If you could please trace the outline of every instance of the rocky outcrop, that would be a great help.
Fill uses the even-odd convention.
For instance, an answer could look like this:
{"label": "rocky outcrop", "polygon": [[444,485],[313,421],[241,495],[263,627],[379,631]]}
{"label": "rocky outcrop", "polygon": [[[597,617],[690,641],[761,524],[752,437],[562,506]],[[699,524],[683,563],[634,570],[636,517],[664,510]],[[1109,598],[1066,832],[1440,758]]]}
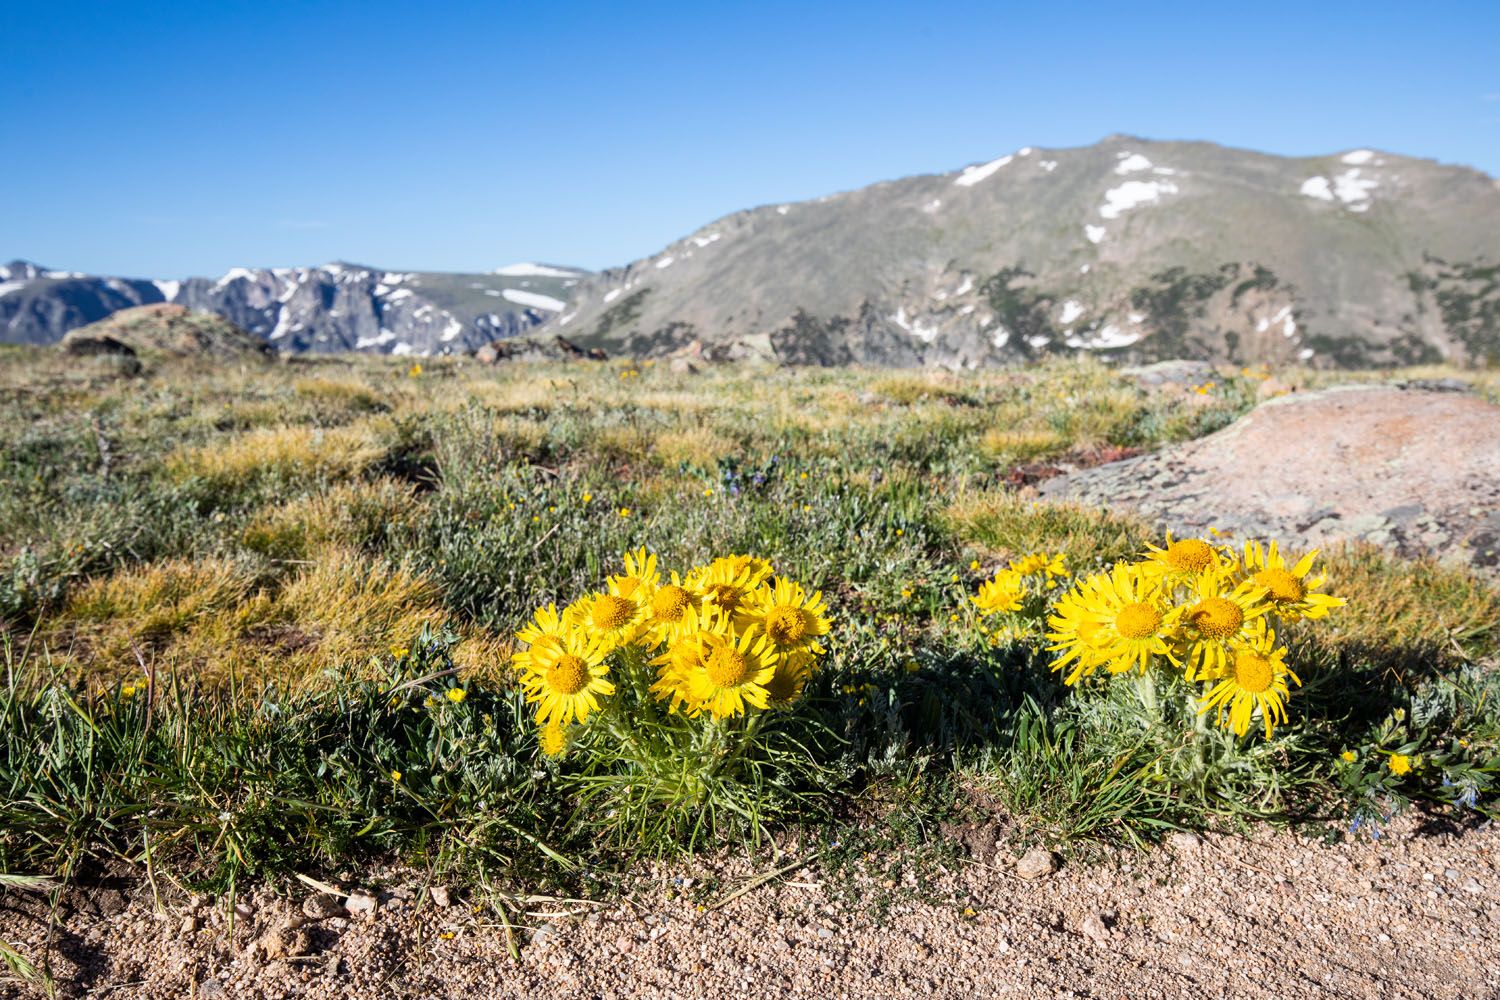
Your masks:
{"label": "rocky outcrop", "polygon": [[216,316],[193,312],[179,305],[157,304],[123,310],[95,323],[73,330],[64,336],[60,346],[72,355],[126,353],[133,355],[165,354],[183,357],[203,357],[226,361],[247,358],[267,359],[275,355],[274,349],[263,340]]}
{"label": "rocky outcrop", "polygon": [[1089,469],[1045,482],[1041,494],[1136,513],[1179,534],[1203,535],[1213,528],[1231,539],[1266,538],[1301,547],[1365,540],[1409,556],[1432,555],[1494,575],[1500,568],[1500,409],[1469,393],[1412,388],[1344,387],[1289,395],[1263,403],[1245,417],[1215,434],[1154,453]]}

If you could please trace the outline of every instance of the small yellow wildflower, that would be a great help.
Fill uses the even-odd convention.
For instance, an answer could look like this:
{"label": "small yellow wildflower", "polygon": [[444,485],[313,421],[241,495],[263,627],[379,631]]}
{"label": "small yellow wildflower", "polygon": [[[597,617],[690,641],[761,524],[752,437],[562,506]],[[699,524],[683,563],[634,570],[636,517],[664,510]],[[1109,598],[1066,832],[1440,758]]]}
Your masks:
{"label": "small yellow wildflower", "polygon": [[1357,759],[1357,754],[1351,750],[1346,750],[1340,755],[1342,760],[1346,763],[1354,763]]}
{"label": "small yellow wildflower", "polygon": [[137,687],[133,684],[127,684],[122,686],[120,693],[123,698],[132,698],[137,692]]}
{"label": "small yellow wildflower", "polygon": [[389,650],[390,653],[393,657],[398,658],[405,657],[409,652],[409,648],[402,646],[391,646]]}
{"label": "small yellow wildflower", "polygon": [[581,498],[582,503],[587,504],[593,499],[593,495],[589,492],[585,492]]}
{"label": "small yellow wildflower", "polygon": [[1391,775],[1402,776],[1409,773],[1418,760],[1403,754],[1390,754],[1388,765]]}
{"label": "small yellow wildflower", "polygon": [[411,366],[408,371],[408,376],[414,378],[419,376],[423,373],[423,369],[421,363],[416,363]]}
{"label": "small yellow wildflower", "polygon": [[970,570],[976,571],[980,569],[981,565],[977,559],[975,559],[970,562],[969,566]]}
{"label": "small yellow wildflower", "polygon": [[895,533],[898,538],[904,535],[904,529],[900,529],[898,528]]}
{"label": "small yellow wildflower", "polygon": [[621,518],[628,518],[631,512],[629,507],[620,507],[618,513]]}
{"label": "small yellow wildflower", "polygon": [[404,774],[399,770],[392,770],[390,773],[391,780],[397,783],[401,783]]}
{"label": "small yellow wildflower", "polygon": [[449,701],[455,704],[460,704],[467,698],[467,693],[463,688],[457,687],[453,687],[446,692],[446,696]]}

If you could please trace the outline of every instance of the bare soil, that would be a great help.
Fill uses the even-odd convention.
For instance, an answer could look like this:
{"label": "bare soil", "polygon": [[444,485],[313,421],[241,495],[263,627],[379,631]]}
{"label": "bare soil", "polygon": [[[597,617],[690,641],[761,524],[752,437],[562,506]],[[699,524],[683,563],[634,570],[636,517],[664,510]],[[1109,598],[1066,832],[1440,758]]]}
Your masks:
{"label": "bare soil", "polygon": [[[709,997],[899,998],[904,997],[1264,997],[1500,998],[1500,830],[1491,825],[1461,829],[1415,815],[1392,824],[1380,838],[1327,843],[1266,829],[1247,836],[1177,834],[1163,848],[1068,864],[1034,880],[1019,877],[1015,857],[968,837],[979,856],[921,873],[886,856],[851,871],[826,871],[813,862],[756,886],[759,871],[746,862],[699,862],[649,871],[627,899],[602,903],[533,901],[525,926],[511,930],[465,895],[423,885],[412,871],[368,873],[371,899],[321,896],[297,882],[218,900],[164,894],[158,910],[148,886],[104,884],[68,895],[50,927],[47,907],[34,897],[0,896],[0,936],[39,961],[51,936],[50,965],[63,995],[123,997]],[[27,996],[22,986],[0,986],[0,996]]]}

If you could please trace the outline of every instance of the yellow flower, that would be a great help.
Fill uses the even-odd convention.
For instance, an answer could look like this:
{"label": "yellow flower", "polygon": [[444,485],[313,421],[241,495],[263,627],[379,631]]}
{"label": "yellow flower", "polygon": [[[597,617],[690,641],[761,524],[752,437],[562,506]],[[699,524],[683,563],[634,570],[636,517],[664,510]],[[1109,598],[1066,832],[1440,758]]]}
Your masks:
{"label": "yellow flower", "polygon": [[1064,577],[1069,575],[1065,565],[1065,557],[1063,553],[1049,554],[1043,552],[1032,554],[1010,563],[1010,568],[1022,575],[1044,575],[1048,582],[1057,577]]}
{"label": "yellow flower", "polygon": [[133,684],[126,684],[121,687],[120,692],[121,696],[125,698],[132,698],[137,692],[137,686]]}
{"label": "yellow flower", "polygon": [[1340,756],[1341,760],[1347,763],[1354,763],[1357,759],[1357,753],[1351,750],[1345,750]]}
{"label": "yellow flower", "polygon": [[577,626],[577,609],[572,607],[559,614],[555,605],[550,603],[544,607],[538,608],[532,619],[515,634],[519,642],[526,643],[529,648],[512,654],[512,662],[515,669],[523,670],[527,668],[537,647],[551,644],[555,645]]}
{"label": "yellow flower", "polygon": [[1199,709],[1200,714],[1218,708],[1219,723],[1232,729],[1236,735],[1244,736],[1253,714],[1259,710],[1267,739],[1271,738],[1274,724],[1286,722],[1285,702],[1289,697],[1288,679],[1300,686],[1300,680],[1285,665],[1286,647],[1275,648],[1275,633],[1266,629],[1260,636],[1236,649],[1229,667],[1208,693]]}
{"label": "yellow flower", "polygon": [[612,695],[616,687],[608,680],[609,668],[605,660],[612,647],[606,639],[591,637],[576,631],[563,637],[559,644],[533,648],[533,658],[520,679],[528,703],[538,703],[537,722],[544,725],[550,722],[566,725],[574,721],[584,722],[590,713],[601,709],[599,697]]}
{"label": "yellow flower", "polygon": [[1418,762],[1420,758],[1413,758],[1403,754],[1391,754],[1387,763],[1391,774],[1395,776],[1402,776],[1408,774]]}
{"label": "yellow flower", "polygon": [[467,698],[467,693],[462,687],[452,687],[446,692],[446,696],[449,701],[455,704],[460,704]]}
{"label": "yellow flower", "polygon": [[819,654],[823,651],[816,639],[829,633],[830,625],[821,592],[807,594],[800,584],[779,577],[773,585],[760,587],[752,596],[748,616],[778,653],[796,649],[806,649]]}
{"label": "yellow flower", "polygon": [[402,781],[403,773],[399,770],[392,770],[390,773],[390,777],[392,781],[398,783]]}
{"label": "yellow flower", "polygon": [[566,750],[568,742],[567,731],[555,720],[542,727],[538,739],[539,747],[545,756],[552,757],[558,757]]}
{"label": "yellow flower", "polygon": [[1025,594],[1023,576],[1012,569],[1004,569],[997,572],[993,578],[982,583],[976,596],[969,599],[986,615],[1002,612],[1012,612],[1020,610]]}
{"label": "yellow flower", "polygon": [[1168,643],[1181,610],[1170,606],[1158,580],[1137,565],[1118,564],[1107,573],[1094,574],[1076,584],[1056,605],[1048,623],[1049,650],[1063,653],[1051,667],[1058,672],[1072,664],[1064,682],[1071,685],[1101,666],[1115,674],[1137,667],[1144,673],[1155,656],[1178,662]]}
{"label": "yellow flower", "polygon": [[766,684],[769,700],[772,707],[781,707],[790,705],[800,697],[816,661],[815,657],[809,652],[797,650],[778,657],[774,674]]}
{"label": "yellow flower", "polygon": [[1177,579],[1197,577],[1205,571],[1223,566],[1224,558],[1220,551],[1205,541],[1197,538],[1174,540],[1171,532],[1166,533],[1166,547],[1162,548],[1147,544],[1148,555],[1141,565],[1149,574]]}
{"label": "yellow flower", "polygon": [[620,507],[618,513],[621,518],[628,518],[631,513],[630,508],[626,507]]}
{"label": "yellow flower", "polygon": [[1271,606],[1260,599],[1263,592],[1245,582],[1235,586],[1231,576],[1217,568],[1209,568],[1190,583],[1191,594],[1198,600],[1181,610],[1182,633],[1179,639],[1179,657],[1185,664],[1187,679],[1192,680],[1219,679],[1229,670],[1234,649],[1247,643],[1255,643],[1267,627],[1264,618]]}
{"label": "yellow flower", "polygon": [[723,633],[725,629],[722,617],[713,612],[704,613],[694,604],[685,609],[683,625],[677,637],[669,642],[665,651],[649,662],[658,669],[657,677],[650,687],[651,694],[659,701],[669,701],[669,711],[681,711],[690,716],[697,716],[703,707],[694,694],[693,675],[702,668],[710,651],[709,633]]}
{"label": "yellow flower", "polygon": [[581,502],[585,504],[590,503],[593,498],[592,493],[588,492],[584,492],[581,497]]}
{"label": "yellow flower", "polygon": [[1288,621],[1304,618],[1312,620],[1326,617],[1332,609],[1346,605],[1347,599],[1314,592],[1325,583],[1325,575],[1310,576],[1319,550],[1311,550],[1289,567],[1274,540],[1265,550],[1258,542],[1248,541],[1245,546],[1241,573],[1250,583],[1262,590],[1264,599],[1270,602],[1278,616]]}
{"label": "yellow flower", "polygon": [[653,646],[673,641],[697,627],[695,619],[689,619],[688,611],[698,606],[702,600],[701,596],[684,587],[676,571],[672,571],[669,583],[657,587],[651,595],[648,606],[648,616],[646,627],[649,643]]}
{"label": "yellow flower", "polygon": [[409,653],[409,649],[407,647],[393,646],[388,650],[392,656],[396,658],[400,658],[404,657]]}
{"label": "yellow flower", "polygon": [[981,568],[981,564],[976,558],[970,561],[969,567],[971,571],[977,571]]}
{"label": "yellow flower", "polygon": [[419,362],[411,366],[407,373],[409,377],[419,377],[423,372],[423,367]]}
{"label": "yellow flower", "polygon": [[685,586],[704,598],[704,607],[730,616],[730,623],[736,628],[743,628],[751,622],[748,616],[752,594],[772,573],[771,565],[767,561],[746,555],[733,555],[716,559],[704,567],[696,567],[688,573]]}
{"label": "yellow flower", "polygon": [[[647,594],[629,595],[619,592],[591,594],[568,609],[577,615],[580,630],[585,632],[594,640],[605,643],[609,649],[631,644],[638,638],[645,624]],[[611,590],[616,592],[617,588],[612,580]]]}
{"label": "yellow flower", "polygon": [[747,705],[762,709],[769,708],[769,692],[766,686],[772,681],[778,661],[771,642],[753,626],[736,636],[722,633],[700,633],[706,637],[707,649],[701,668],[694,671],[689,678],[691,699],[701,704],[716,718],[726,718],[745,713]]}

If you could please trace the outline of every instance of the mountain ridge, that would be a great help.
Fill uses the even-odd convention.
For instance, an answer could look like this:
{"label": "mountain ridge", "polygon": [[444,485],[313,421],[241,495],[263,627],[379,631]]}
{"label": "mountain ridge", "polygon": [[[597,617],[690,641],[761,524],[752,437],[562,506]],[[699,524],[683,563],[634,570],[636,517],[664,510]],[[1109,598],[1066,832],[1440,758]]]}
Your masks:
{"label": "mountain ridge", "polygon": [[1500,188],[1482,172],[1366,149],[1293,159],[1199,142],[1160,142],[1117,134],[1086,148],[1021,150],[952,171],[897,179],[801,202],[765,205],[723,216],[643,259],[597,273],[579,285],[569,307],[542,325],[586,346],[647,356],[687,349],[798,362],[965,366],[1021,360],[1041,352],[1091,350],[1137,361],[1182,355],[1224,360],[1356,365],[1495,358],[1500,321],[1492,262],[1500,255]]}

